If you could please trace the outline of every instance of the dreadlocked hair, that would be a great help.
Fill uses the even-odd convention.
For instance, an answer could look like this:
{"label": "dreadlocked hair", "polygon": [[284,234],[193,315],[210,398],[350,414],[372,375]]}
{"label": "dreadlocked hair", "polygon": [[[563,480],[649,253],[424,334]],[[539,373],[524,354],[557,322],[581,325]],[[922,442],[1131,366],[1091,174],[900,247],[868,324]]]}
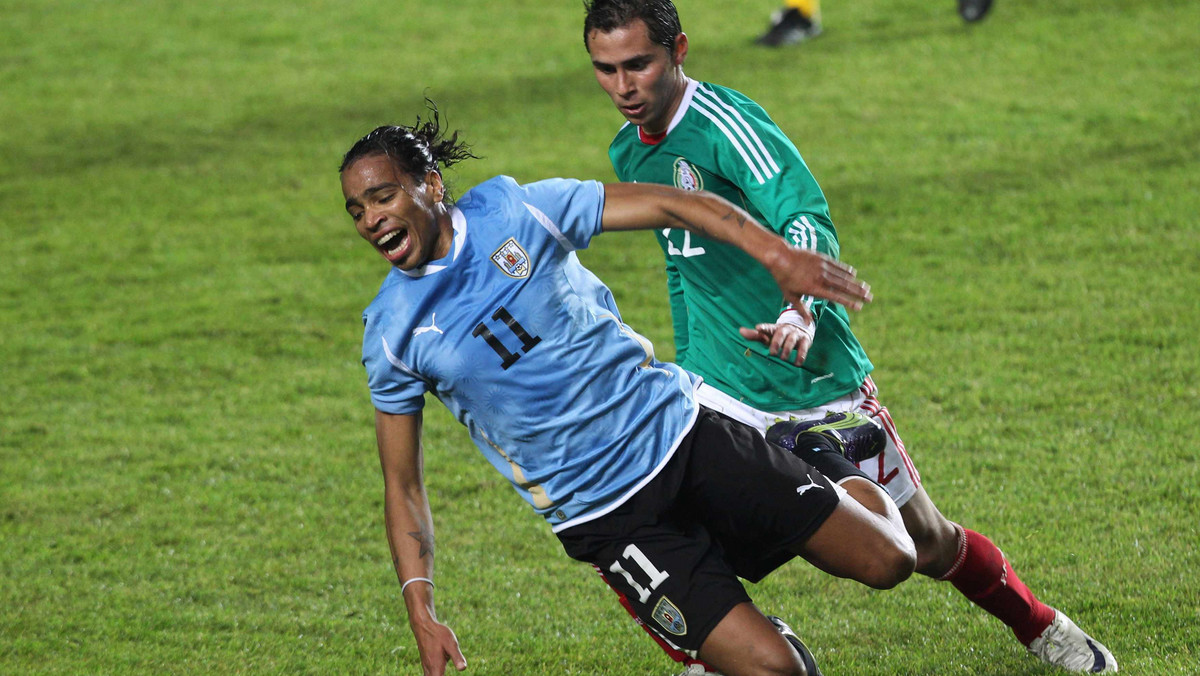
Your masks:
{"label": "dreadlocked hair", "polygon": [[442,127],[443,119],[435,103],[426,97],[425,102],[431,116],[424,120],[419,115],[412,126],[394,125],[379,126],[353,144],[343,157],[338,172],[343,172],[358,160],[371,155],[384,154],[403,172],[420,182],[430,171],[440,173],[442,169],[471,158],[478,159],[471,151],[468,144],[459,141],[457,131],[448,133]]}

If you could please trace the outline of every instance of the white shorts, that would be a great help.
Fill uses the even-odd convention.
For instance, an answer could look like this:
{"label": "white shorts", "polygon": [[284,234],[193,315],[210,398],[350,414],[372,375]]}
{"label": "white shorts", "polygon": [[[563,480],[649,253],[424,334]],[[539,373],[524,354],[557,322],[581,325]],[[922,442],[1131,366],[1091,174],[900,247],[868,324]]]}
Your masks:
{"label": "white shorts", "polygon": [[766,412],[755,409],[703,382],[696,391],[696,398],[700,404],[757,429],[764,434],[771,425],[784,420],[820,419],[830,412],[857,412],[872,418],[887,432],[888,441],[884,451],[878,456],[860,463],[858,467],[883,487],[898,506],[902,507],[916,492],[921,483],[919,473],[907,453],[888,410],[877,399],[877,388],[869,375],[859,389],[852,393],[817,407],[802,410],[775,412]]}

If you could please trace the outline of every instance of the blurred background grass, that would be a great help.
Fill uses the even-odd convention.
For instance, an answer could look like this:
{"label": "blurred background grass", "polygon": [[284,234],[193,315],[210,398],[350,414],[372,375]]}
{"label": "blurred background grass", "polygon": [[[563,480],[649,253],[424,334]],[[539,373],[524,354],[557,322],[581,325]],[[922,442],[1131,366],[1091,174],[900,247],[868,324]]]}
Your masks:
{"label": "blurred background grass", "polygon": [[[335,168],[343,150],[379,123],[411,123],[430,96],[482,158],[447,174],[459,191],[499,172],[527,181],[554,175],[611,180],[605,147],[622,120],[590,77],[578,3],[464,1],[452,5],[102,2],[5,0],[0,7],[0,536],[0,672],[52,674],[231,673],[419,673],[419,664],[386,552],[370,408],[359,358],[360,314],[386,271],[344,217]],[[1199,19],[1192,2],[1000,0],[984,24],[963,26],[949,4],[873,0],[825,6],[826,35],[802,47],[769,52],[751,45],[773,6],[740,0],[679,3],[692,44],[687,73],[739,89],[762,103],[797,144],[827,193],[846,257],[875,288],[877,302],[853,318],[888,403],[936,501],[946,514],[994,537],[1033,588],[1105,642],[1130,673],[1193,674],[1200,629],[1196,423],[1200,272],[1200,119]],[[436,401],[427,412],[427,471],[438,530],[438,610],[458,632],[474,673],[668,674],[672,667],[629,621],[588,567],[569,562],[548,530],[479,457]],[[790,619],[831,674],[1047,674],[998,625],[947,587],[920,580],[880,594],[794,564],[750,591],[764,608]],[[611,285],[627,321],[672,355],[660,255],[649,235],[602,236],[581,258]]]}

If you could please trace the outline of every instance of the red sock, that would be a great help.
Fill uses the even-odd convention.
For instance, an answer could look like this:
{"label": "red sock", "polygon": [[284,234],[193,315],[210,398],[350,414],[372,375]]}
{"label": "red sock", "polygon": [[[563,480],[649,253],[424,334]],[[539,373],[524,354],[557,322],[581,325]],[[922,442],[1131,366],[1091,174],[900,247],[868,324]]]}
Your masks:
{"label": "red sock", "polygon": [[1009,626],[1021,643],[1027,646],[1047,628],[1054,618],[1054,609],[1040,602],[1019,578],[1002,553],[986,536],[959,526],[961,535],[958,559],[949,572],[940,579],[949,581],[970,600]]}

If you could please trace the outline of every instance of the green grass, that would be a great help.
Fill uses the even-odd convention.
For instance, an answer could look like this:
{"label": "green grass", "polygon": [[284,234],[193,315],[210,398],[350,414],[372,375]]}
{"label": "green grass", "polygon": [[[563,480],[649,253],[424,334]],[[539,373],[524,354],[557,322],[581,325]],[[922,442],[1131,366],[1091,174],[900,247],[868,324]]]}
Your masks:
{"label": "green grass", "polygon": [[[460,190],[490,176],[612,178],[604,150],[620,119],[589,75],[578,2],[344,3],[175,3],[6,0],[0,25],[0,611],[0,674],[377,674],[420,672],[386,549],[370,409],[359,359],[360,314],[385,271],[342,214],[335,165],[350,142],[380,122],[410,122],[430,95],[484,158],[447,175]],[[949,4],[874,0],[827,4],[825,37],[797,49],[765,51],[749,46],[771,4],[743,1],[682,4],[692,47],[687,73],[738,88],[761,102],[796,141],[828,195],[846,256],[874,286],[877,301],[854,319],[877,368],[876,379],[942,512],[994,538],[1030,586],[1114,649],[1125,673],[1193,675],[1200,655],[1200,498],[1197,441],[1200,314],[1200,70],[1194,66],[1200,22],[1190,1],[1000,0],[986,23],[964,27]],[[588,567],[569,561],[551,534],[471,447],[464,432],[434,402],[427,416],[427,471],[438,530],[438,612],[457,630],[474,674],[668,674],[671,666],[637,630]],[[1048,674],[998,624],[947,587],[918,578],[890,592],[874,592],[794,563],[751,591],[762,606],[791,620],[831,674]],[[604,236],[583,257],[612,287],[628,321],[671,355],[660,255],[648,235]]]}

